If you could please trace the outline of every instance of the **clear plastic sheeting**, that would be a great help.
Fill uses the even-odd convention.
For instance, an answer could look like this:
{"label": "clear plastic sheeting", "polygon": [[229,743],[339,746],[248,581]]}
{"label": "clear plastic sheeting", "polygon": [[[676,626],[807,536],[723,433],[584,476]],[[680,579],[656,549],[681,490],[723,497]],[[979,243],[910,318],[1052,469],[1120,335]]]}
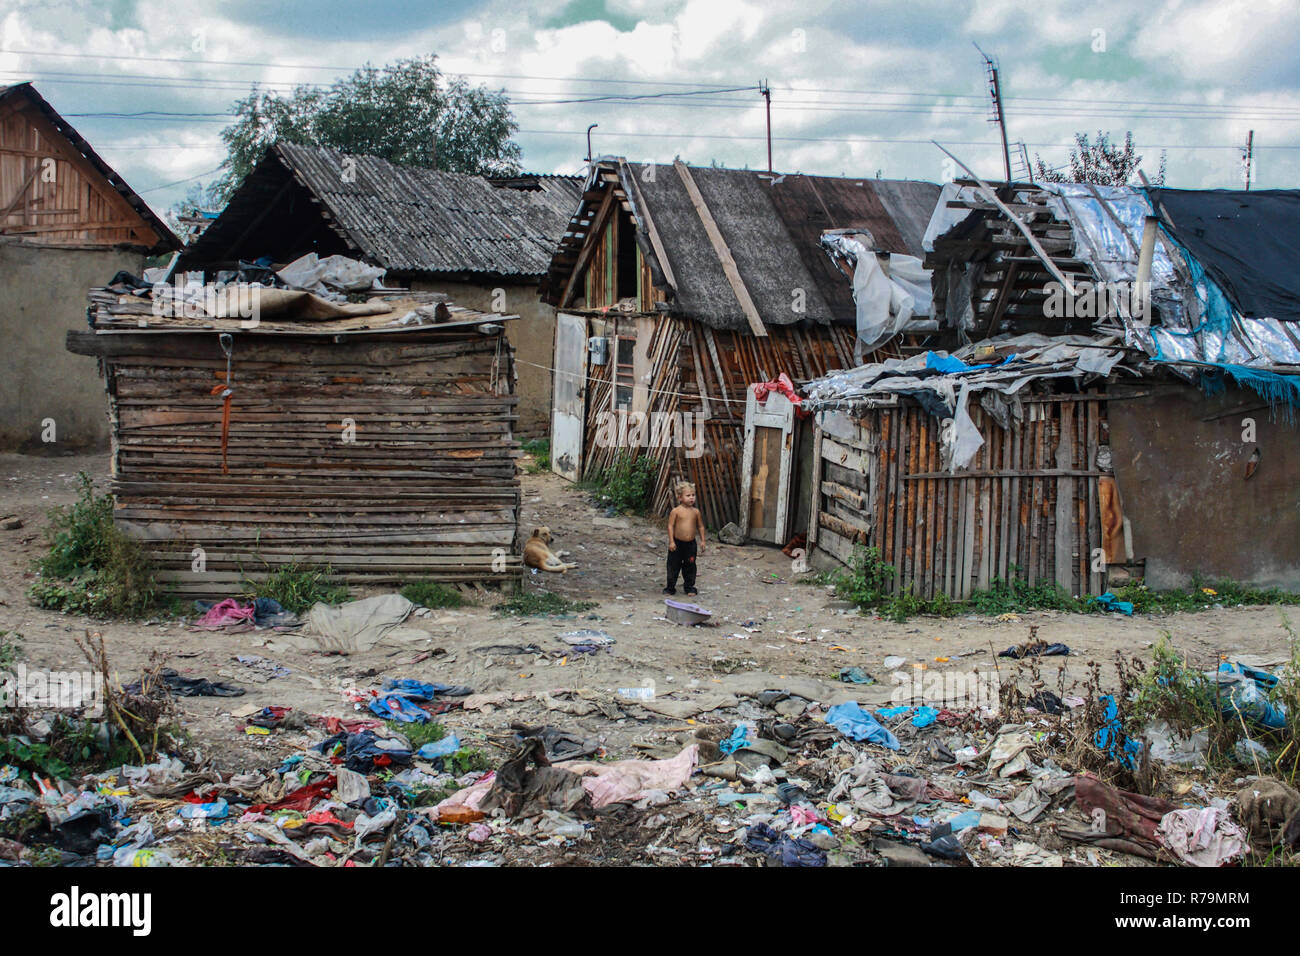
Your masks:
{"label": "clear plastic sheeting", "polygon": [[973,210],[966,208],[948,206],[950,202],[962,201],[967,202],[981,199],[981,194],[976,186],[960,186],[952,181],[943,185],[936,205],[922,240],[922,248],[926,253],[934,252],[934,241],[943,235],[971,215]]}
{"label": "clear plastic sheeting", "polygon": [[857,331],[856,355],[860,356],[875,349],[901,331],[916,317],[930,319],[933,301],[930,271],[923,268],[920,260],[913,256],[873,252],[868,246],[866,236],[851,232],[827,232],[820,241],[832,257],[844,258],[853,268],[853,291],[856,307]]}
{"label": "clear plastic sheeting", "polygon": [[386,269],[340,255],[319,259],[316,253],[308,253],[278,271],[277,275],[291,288],[306,290],[331,301],[345,301],[346,297],[342,293],[370,288],[385,275]]}
{"label": "clear plastic sheeting", "polygon": [[[1139,347],[1161,361],[1240,365],[1257,368],[1300,363],[1300,346],[1288,333],[1284,323],[1270,318],[1244,319],[1197,261],[1166,233],[1163,224],[1157,236],[1152,265],[1151,302],[1159,314],[1160,325],[1149,327],[1128,316],[1122,316],[1126,330],[1125,344]],[[1071,223],[1075,240],[1074,256],[1088,263],[1099,281],[1118,284],[1135,282],[1144,221],[1153,211],[1145,191],[1137,188],[1078,184],[1043,184],[1055,196],[1048,204],[1056,216]]]}

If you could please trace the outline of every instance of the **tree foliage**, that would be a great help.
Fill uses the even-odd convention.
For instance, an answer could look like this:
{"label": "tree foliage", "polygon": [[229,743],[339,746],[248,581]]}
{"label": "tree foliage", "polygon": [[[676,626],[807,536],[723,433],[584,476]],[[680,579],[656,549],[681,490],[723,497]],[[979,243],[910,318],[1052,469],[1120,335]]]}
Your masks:
{"label": "tree foliage", "polygon": [[221,133],[228,150],[224,178],[217,184],[221,197],[227,200],[272,144],[280,142],[331,147],[349,153],[374,155],[395,163],[480,175],[512,175],[518,172],[522,151],[510,138],[519,129],[504,92],[469,86],[463,77],[448,77],[439,70],[433,55],[402,60],[379,69],[369,64],[324,89],[301,85],[288,95],[254,89],[230,108],[237,120]]}
{"label": "tree foliage", "polygon": [[[1036,175],[1039,181],[1089,183],[1105,185],[1127,185],[1136,174],[1144,157],[1136,152],[1132,131],[1127,132],[1122,146],[1111,142],[1109,134],[1098,131],[1096,141],[1091,143],[1086,133],[1075,133],[1075,145],[1070,151],[1068,171],[1049,168],[1036,153]],[[1154,185],[1163,185],[1166,171],[1166,156],[1162,150],[1158,174],[1152,181]]]}

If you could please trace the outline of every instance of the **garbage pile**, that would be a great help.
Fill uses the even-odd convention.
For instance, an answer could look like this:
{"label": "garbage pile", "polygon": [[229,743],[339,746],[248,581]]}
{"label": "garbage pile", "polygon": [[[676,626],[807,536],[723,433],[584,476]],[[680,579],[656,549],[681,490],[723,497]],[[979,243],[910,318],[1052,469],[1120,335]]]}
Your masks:
{"label": "garbage pile", "polygon": [[[1168,798],[1116,787],[1120,775],[1154,760],[1179,773],[1196,746],[1157,726],[1129,736],[1113,696],[1096,700],[1101,723],[1086,742],[1099,773],[1082,770],[1061,740],[1089,711],[1085,700],[1039,690],[1015,715],[922,701],[872,708],[853,698],[861,684],[846,678],[840,702],[828,707],[803,686],[740,690],[707,702],[625,697],[628,715],[645,724],[636,756],[620,759],[576,728],[510,720],[506,698],[494,698],[508,724],[495,739],[503,758],[495,762],[462,741],[462,720],[482,703],[470,687],[395,676],[370,689],[348,691],[349,717],[299,714],[286,707],[243,707],[231,712],[237,732],[298,735],[306,742],[271,768],[226,774],[170,756],[71,779],[54,779],[0,765],[0,865],[170,866],[233,863],[321,867],[544,864],[584,861],[666,865],[900,866],[1095,866],[1118,862],[1222,867],[1300,848],[1300,791],[1250,767],[1222,793],[1210,782],[1177,779]],[[1277,679],[1267,672],[1227,661],[1219,673],[1225,704],[1263,728],[1285,718],[1285,710],[1259,688]]]}

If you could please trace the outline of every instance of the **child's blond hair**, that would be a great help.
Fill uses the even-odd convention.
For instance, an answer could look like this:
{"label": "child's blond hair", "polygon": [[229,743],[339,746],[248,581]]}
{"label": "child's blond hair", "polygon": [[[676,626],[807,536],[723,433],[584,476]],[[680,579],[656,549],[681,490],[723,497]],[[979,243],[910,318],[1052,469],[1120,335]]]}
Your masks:
{"label": "child's blond hair", "polygon": [[682,480],[677,482],[674,487],[674,491],[677,502],[680,503],[686,491],[695,492],[695,488],[694,483]]}

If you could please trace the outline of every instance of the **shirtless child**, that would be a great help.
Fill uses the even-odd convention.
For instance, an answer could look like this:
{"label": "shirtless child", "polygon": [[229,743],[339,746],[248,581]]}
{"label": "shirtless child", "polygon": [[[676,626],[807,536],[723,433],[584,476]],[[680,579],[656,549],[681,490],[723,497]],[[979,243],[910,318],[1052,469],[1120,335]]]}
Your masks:
{"label": "shirtless child", "polygon": [[696,595],[696,561],[698,536],[698,553],[704,553],[706,541],[702,517],[696,506],[696,494],[693,484],[681,481],[675,488],[678,504],[670,513],[668,520],[669,551],[667,561],[667,586],[662,593],[671,595],[676,594],[676,585],[679,572],[682,577],[687,595]]}

